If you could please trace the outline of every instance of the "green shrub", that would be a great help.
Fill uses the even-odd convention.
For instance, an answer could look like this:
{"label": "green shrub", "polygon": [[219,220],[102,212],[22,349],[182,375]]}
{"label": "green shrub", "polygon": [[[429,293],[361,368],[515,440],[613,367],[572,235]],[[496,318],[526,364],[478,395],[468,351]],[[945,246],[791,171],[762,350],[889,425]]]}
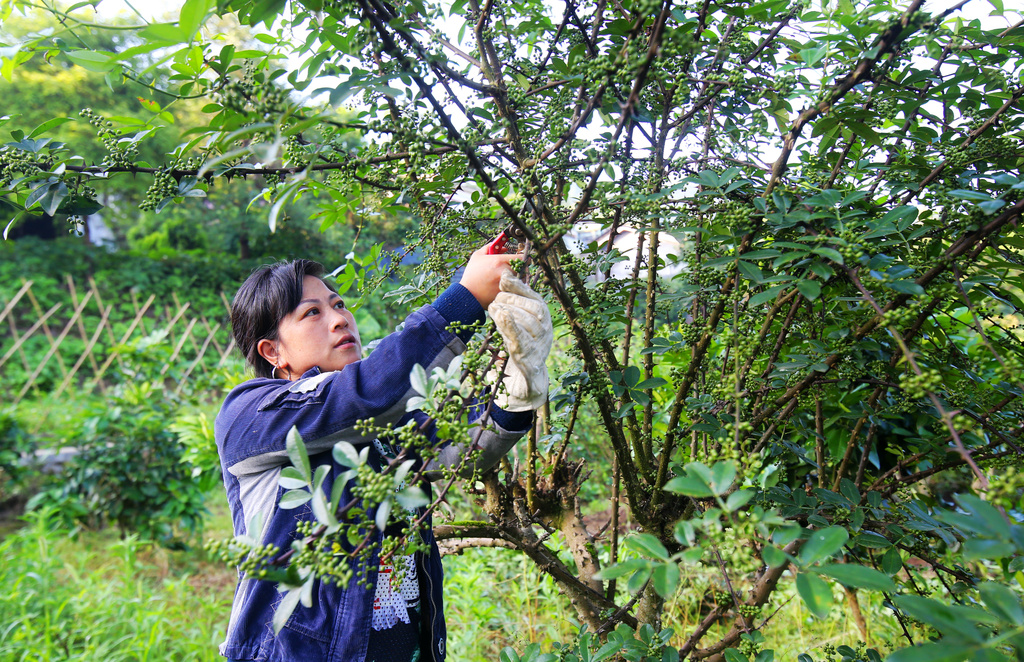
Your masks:
{"label": "green shrub", "polygon": [[29,447],[28,436],[19,424],[11,410],[0,410],[0,502],[4,502],[9,498],[20,494],[25,480],[30,472],[29,468],[22,462],[22,455]]}
{"label": "green shrub", "polygon": [[193,476],[192,466],[183,460],[186,447],[171,428],[179,403],[158,383],[143,381],[120,385],[106,403],[94,407],[84,420],[78,436],[70,441],[80,451],[63,469],[56,484],[32,498],[30,508],[55,507],[68,525],[83,524],[94,528],[113,522],[125,534],[136,533],[144,539],[177,546],[182,544],[180,533],[195,537],[202,529],[202,518],[205,512],[203,483]]}

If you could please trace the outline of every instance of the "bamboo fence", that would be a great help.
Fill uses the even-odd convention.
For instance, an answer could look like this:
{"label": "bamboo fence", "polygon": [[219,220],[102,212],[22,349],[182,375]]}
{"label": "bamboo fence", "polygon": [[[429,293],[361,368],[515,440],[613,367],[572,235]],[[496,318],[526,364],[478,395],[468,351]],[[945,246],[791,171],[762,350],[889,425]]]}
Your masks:
{"label": "bamboo fence", "polygon": [[[32,393],[43,392],[58,396],[69,389],[104,392],[113,384],[132,372],[126,350],[143,340],[162,344],[170,351],[159,370],[159,377],[176,381],[174,388],[178,393],[197,369],[204,373],[225,366],[234,348],[226,315],[219,320],[192,313],[190,304],[172,295],[172,305],[156,306],[152,294],[141,303],[135,293],[130,291],[131,307],[115,306],[111,297],[104,297],[91,277],[84,289],[68,275],[65,280],[64,299],[44,308],[33,291],[34,282],[27,279],[8,301],[0,295],[0,401],[16,404]],[[229,310],[228,299],[221,293],[222,304]]]}

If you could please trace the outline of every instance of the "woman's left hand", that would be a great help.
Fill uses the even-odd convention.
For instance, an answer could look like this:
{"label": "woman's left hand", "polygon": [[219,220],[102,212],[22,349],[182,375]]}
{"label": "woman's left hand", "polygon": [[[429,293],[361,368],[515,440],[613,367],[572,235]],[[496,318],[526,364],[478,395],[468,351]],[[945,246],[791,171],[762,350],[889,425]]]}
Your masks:
{"label": "woman's left hand", "polygon": [[510,262],[517,259],[522,260],[525,256],[521,254],[488,254],[486,245],[477,250],[472,254],[460,280],[460,284],[470,291],[484,309],[488,308],[494,300],[500,289],[502,273],[507,270]]}

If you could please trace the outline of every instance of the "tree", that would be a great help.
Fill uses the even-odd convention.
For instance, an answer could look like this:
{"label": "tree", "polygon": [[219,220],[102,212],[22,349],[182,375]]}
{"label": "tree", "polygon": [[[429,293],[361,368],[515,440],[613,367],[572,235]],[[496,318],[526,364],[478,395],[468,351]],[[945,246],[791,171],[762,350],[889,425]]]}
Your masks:
{"label": "tree", "polygon": [[[226,178],[262,176],[272,185],[271,228],[284,204],[308,195],[321,199],[325,225],[354,212],[401,210],[417,219],[424,277],[400,293],[411,299],[442,283],[467,249],[508,226],[527,244],[532,275],[550,295],[566,337],[556,388],[516,464],[482,477],[488,520],[441,525],[438,537],[492,541],[526,554],[557,581],[590,631],[575,643],[577,653],[598,635],[636,652],[616,625],[661,627],[667,597],[682,589],[709,595],[705,621],[671,640],[679,659],[771,659],[762,631],[772,626],[766,606],[788,581],[817,618],[830,612],[833,581],[845,586],[852,609],[861,595],[881,592],[904,636],[890,659],[1001,659],[1021,652],[1021,600],[1005,581],[1021,566],[1024,537],[1010,515],[1021,508],[1018,467],[1021,459],[1021,190],[1024,30],[993,0],[996,29],[959,14],[978,0],[929,16],[918,1],[861,0],[831,4],[627,1],[394,3],[372,0],[268,2],[187,0],[177,22],[138,26],[139,45],[121,52],[61,46],[49,36],[26,41],[5,58],[5,71],[40,53],[111,72],[132,68],[135,55],[155,52],[177,72],[165,83],[174,95],[211,95],[209,122],[163,164],[139,165],[117,142],[101,164],[76,162],[68,149],[17,136],[0,155],[7,195],[26,209],[57,211],[83,195],[77,182],[130,174],[151,176],[150,205],[161,206]],[[284,604],[296,607],[322,540],[338,531],[347,507],[321,496],[295,439],[292,504],[312,499],[321,527],[301,551],[272,552],[249,565],[292,589]],[[454,374],[416,376],[424,407],[455,431],[461,416]],[[270,53],[219,46],[203,21],[229,11],[260,31]],[[607,240],[572,255],[562,239],[581,220],[598,224],[613,237],[629,228],[642,233],[631,259]],[[681,242],[686,269],[670,280],[659,279],[660,243],[670,235]],[[582,490],[609,502],[609,528],[595,532],[583,520]],[[589,484],[582,456],[611,448],[608,489]],[[679,564],[703,565],[718,574],[710,586],[683,577]],[[642,532],[619,541],[619,502]],[[629,258],[629,279],[599,278]],[[922,561],[938,593],[925,598],[919,565]],[[921,487],[945,476],[957,496]],[[647,633],[646,645],[662,660],[665,642]],[[575,563],[565,563],[552,541],[559,537]],[[311,92],[323,105],[296,103],[299,92]],[[352,130],[366,137],[358,144],[338,140]],[[358,480],[360,459],[346,454]],[[301,64],[286,69],[284,52]]]}

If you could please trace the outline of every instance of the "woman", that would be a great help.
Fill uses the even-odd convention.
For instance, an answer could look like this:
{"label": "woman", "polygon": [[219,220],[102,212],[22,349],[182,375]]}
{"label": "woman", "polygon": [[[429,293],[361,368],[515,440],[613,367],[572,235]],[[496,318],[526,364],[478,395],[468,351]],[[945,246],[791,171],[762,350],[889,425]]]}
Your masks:
{"label": "woman", "polygon": [[[331,450],[339,440],[370,448],[371,464],[381,466],[380,444],[355,429],[356,422],[373,417],[377,425],[400,426],[412,419],[425,423],[423,412],[406,412],[406,401],[415,394],[408,379],[413,366],[445,367],[464,350],[473,328],[489,309],[509,352],[503,382],[486,422],[475,436],[471,471],[487,469],[499,460],[532,425],[532,411],[545,402],[547,387],[546,359],[552,340],[551,321],[544,301],[510,272],[508,262],[522,255],[488,255],[483,247],[472,255],[459,283],[407,318],[402,330],[387,336],[365,360],[355,320],[340,297],[322,278],[322,266],[306,259],[264,267],[253,273],[237,292],[231,308],[234,340],[257,376],[230,391],[216,420],[215,431],[235,531],[285,550],[296,537],[297,517],[312,518],[308,509],[282,510],[277,505],[283,490],[278,484],[281,469],[288,464],[284,439],[294,425],[304,441],[313,466],[327,465],[332,468],[323,488],[329,495],[334,477],[346,470],[333,460]],[[318,580],[312,607],[298,606],[276,636],[270,625],[281,596],[275,584],[240,575],[222,654],[232,660],[375,662],[439,661],[445,658],[445,630],[441,592],[442,566],[428,522],[420,534],[431,551],[411,558],[400,587],[379,579],[371,569],[369,587],[358,585],[359,573],[344,587]],[[459,467],[464,445],[453,442],[441,450],[435,463]],[[263,513],[261,531],[246,531],[255,513]],[[374,551],[371,568],[378,562]]]}

